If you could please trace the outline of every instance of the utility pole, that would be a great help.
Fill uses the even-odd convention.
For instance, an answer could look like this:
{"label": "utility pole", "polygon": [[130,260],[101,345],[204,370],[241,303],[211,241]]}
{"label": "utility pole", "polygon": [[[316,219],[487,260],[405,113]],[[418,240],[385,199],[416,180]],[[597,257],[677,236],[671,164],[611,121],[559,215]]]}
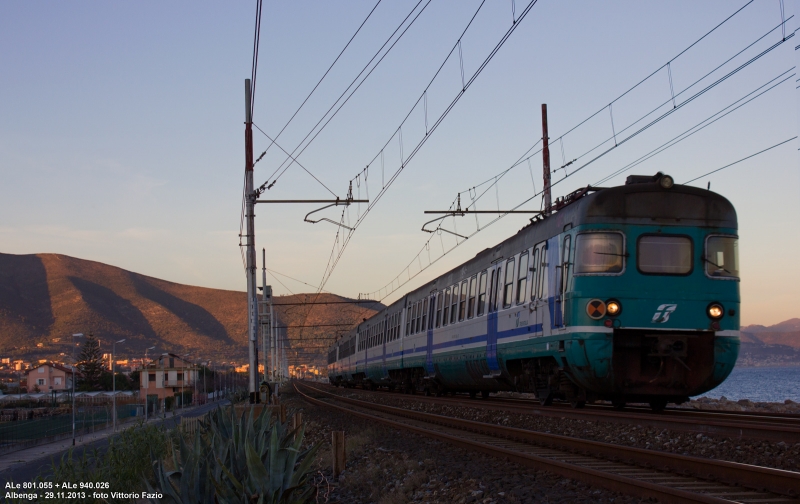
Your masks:
{"label": "utility pole", "polygon": [[260,306],[261,347],[263,365],[264,367],[264,373],[263,377],[264,381],[269,381],[269,367],[268,354],[272,323],[272,291],[271,286],[266,285],[265,249],[262,248],[262,300]]}
{"label": "utility pole", "polygon": [[551,213],[550,209],[551,205],[551,178],[550,167],[549,144],[547,117],[547,105],[542,103],[542,128],[543,134],[542,138],[543,142],[543,148],[542,152],[543,156],[543,169],[544,187],[543,191],[544,201],[544,211],[545,215],[549,215]]}
{"label": "utility pole", "polygon": [[248,339],[249,361],[249,397],[251,405],[258,401],[257,387],[258,362],[257,353],[257,307],[256,284],[256,266],[254,232],[254,209],[257,196],[254,191],[253,170],[252,100],[251,95],[251,80],[246,78],[245,83],[246,113],[245,132],[245,148],[246,162],[245,173],[246,219],[247,223],[246,236],[246,255],[248,310]]}

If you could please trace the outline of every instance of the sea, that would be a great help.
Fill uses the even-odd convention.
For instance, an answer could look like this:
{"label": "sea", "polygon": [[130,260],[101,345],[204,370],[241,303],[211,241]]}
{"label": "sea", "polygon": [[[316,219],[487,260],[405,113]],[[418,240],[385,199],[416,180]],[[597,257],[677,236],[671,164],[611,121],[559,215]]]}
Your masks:
{"label": "sea", "polygon": [[724,382],[714,389],[696,398],[705,397],[718,399],[723,396],[730,400],[736,401],[742,399],[748,399],[754,402],[778,402],[782,403],[787,399],[800,403],[800,367],[735,367],[729,376]]}

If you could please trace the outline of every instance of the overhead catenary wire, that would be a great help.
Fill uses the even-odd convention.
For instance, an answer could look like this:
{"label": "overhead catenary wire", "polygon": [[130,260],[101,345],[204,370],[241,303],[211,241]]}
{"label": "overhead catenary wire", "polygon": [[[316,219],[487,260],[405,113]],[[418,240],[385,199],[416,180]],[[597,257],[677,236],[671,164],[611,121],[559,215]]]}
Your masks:
{"label": "overhead catenary wire", "polygon": [[798,138],[796,135],[786,140],[780,142],[764,149],[733,162],[716,169],[704,174],[694,178],[684,183],[684,184],[688,184],[712,174],[720,171],[749,159],[778,147],[789,142]]}
{"label": "overhead catenary wire", "polygon": [[[375,291],[376,292],[380,292],[386,289],[390,285],[394,287],[394,282],[404,275],[408,274],[408,278],[405,281],[399,282],[397,287],[392,289],[384,296],[380,298],[381,301],[393,292],[410,281],[422,272],[437,262],[446,255],[460,245],[457,240],[457,244],[446,252],[443,249],[443,255],[432,261],[426,266],[412,276],[410,270],[411,265],[417,260],[422,251],[428,247],[430,240],[434,237],[432,236],[426,240],[423,246],[417,254],[401,272],[389,283],[385,286]],[[757,95],[752,97],[745,102],[740,104],[735,108],[724,113],[724,115],[710,121],[715,116],[722,113],[727,109],[734,106],[735,104],[751,95],[771,83],[793,69],[789,69],[770,81],[731,104],[720,111],[714,114],[689,130],[688,130],[681,135],[684,135],[693,129],[698,128],[697,130],[689,134],[689,135],[693,134],[725,116],[747,103],[767,92],[775,87],[779,84],[786,81],[794,75],[787,77]],[[786,40],[785,38],[776,44],[770,47],[734,70],[712,84],[681,103],[682,106],[688,103],[717,85],[734,74],[766,54]],[[738,52],[724,63],[716,67],[714,71],[718,70],[721,66],[730,61],[736,56],[740,55],[745,50],[753,46],[757,42],[763,39],[768,34],[781,26],[777,26],[764,35],[760,37],[754,42],[750,44],[744,49]],[[467,237],[473,236],[496,222],[504,217],[505,213],[479,228],[474,232]],[[632,135],[624,139],[623,142],[638,134],[645,129],[649,128],[661,119],[667,116],[663,114],[660,118],[652,122]],[[522,203],[514,207],[513,209],[517,209],[531,200],[541,195],[541,191],[536,193],[530,198],[527,199]],[[689,89],[698,82],[712,73],[712,71],[685,89]],[[565,177],[553,183],[554,186],[566,179],[566,175]],[[513,167],[519,164],[520,160],[518,160],[511,166]],[[492,187],[490,186],[484,190],[481,196]],[[485,184],[493,179],[487,179],[487,181],[480,184],[478,186]],[[509,169],[505,169],[501,174],[507,173]],[[572,175],[580,170],[578,169],[568,175]],[[674,141],[676,139],[674,138],[667,143]],[[475,199],[476,203],[480,196]],[[530,151],[533,147],[531,147],[526,153]],[[790,37],[795,33],[791,33],[789,37]],[[681,95],[685,90],[678,94]],[[696,45],[695,41],[692,45]],[[573,127],[570,131],[574,130]],[[676,107],[674,110],[680,107]],[[662,147],[667,144],[663,144]],[[474,203],[470,204],[474,206]],[[451,210],[453,207],[451,204]]]}
{"label": "overhead catenary wire", "polygon": [[628,164],[594,183],[593,186],[598,186],[645,161],[682,141],[725,117],[736,110],[773,89],[784,82],[792,78],[795,74],[784,76],[796,67],[792,67],[766,83],[759,87],[700,122]]}
{"label": "overhead catenary wire", "polygon": [[362,29],[380,4],[382,0],[378,0],[368,14],[330,65],[309,93],[277,134],[276,134],[274,139],[270,138],[270,143],[267,147],[262,155],[266,154],[285,130],[295,118],[321,84]]}
{"label": "overhead catenary wire", "polygon": [[[387,183],[370,202],[365,211],[356,221],[344,239],[340,250],[330,269],[326,271],[320,284],[320,288],[324,286],[338,263],[355,231],[374,207],[388,190],[403,170],[430,138],[465,93],[490,62],[534,6],[538,0],[531,0],[519,16],[516,23],[507,30],[467,81],[454,98],[432,125],[429,132],[422,138],[403,161],[401,165],[391,176]],[[402,122],[407,120],[411,113],[421,102],[423,94],[422,93]],[[454,51],[458,45],[454,45],[442,65],[436,73],[434,79]],[[459,40],[460,40],[475,18],[473,17]],[[369,164],[375,161],[380,154],[380,150]],[[394,135],[387,142],[391,142]]]}
{"label": "overhead catenary wire", "polygon": [[[292,155],[296,157],[300,156],[339,111],[343,107],[389,53],[392,49],[425,10],[432,0],[428,0],[424,5],[381,57],[364,77],[361,81],[345,100],[341,103],[337,109],[328,119],[322,127],[318,129],[319,126],[337,105],[381,53],[386,46],[394,38],[398,31],[402,28],[424,0],[419,0],[412,9],[358,74],[351,82],[312,128],[309,132],[292,151]],[[267,182],[273,178],[272,186],[282,176],[291,165],[285,166],[289,158],[288,158],[267,178]],[[306,140],[313,134],[313,138],[306,143]],[[302,150],[298,151],[302,145]]]}
{"label": "overhead catenary wire", "polygon": [[[670,98],[643,115],[638,119],[616,133],[620,134],[625,132],[637,125],[667,104],[671,102],[675,103],[675,98],[680,97],[712,74],[778,29],[794,16],[790,17],[774,27],[734,54],[676,94],[672,94]],[[526,157],[527,153],[537,146],[541,140],[539,140],[519,159],[506,170],[474,187],[478,187],[487,183],[493,182],[496,177],[499,182],[510,170],[542,151],[537,151]],[[677,58],[685,53],[752,2],[749,2],[739,9],[701,37],[693,42],[676,56],[669,61],[674,62]],[[664,64],[646,77],[611,101],[610,105],[616,102],[663,69],[668,64]],[[606,106],[578,123],[553,141],[562,141],[565,136],[573,132],[608,107]],[[570,164],[584,157],[615,138],[613,136],[606,138],[571,161]],[[476,204],[491,187],[490,186],[474,200]],[[773,46],[766,51],[770,51],[777,46]],[[672,111],[676,110],[678,106],[674,105]],[[552,171],[554,173],[559,170],[558,168]],[[782,38],[781,42],[787,40]]]}

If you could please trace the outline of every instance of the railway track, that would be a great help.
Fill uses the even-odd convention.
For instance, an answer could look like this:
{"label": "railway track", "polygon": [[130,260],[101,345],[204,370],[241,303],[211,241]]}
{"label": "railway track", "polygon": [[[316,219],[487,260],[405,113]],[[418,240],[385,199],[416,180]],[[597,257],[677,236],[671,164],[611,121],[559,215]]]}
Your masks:
{"label": "railway track", "polygon": [[[794,443],[800,442],[800,415],[716,411],[706,410],[688,410],[672,408],[660,413],[656,413],[644,408],[631,407],[621,411],[601,405],[589,405],[582,409],[575,409],[566,404],[556,404],[549,406],[541,406],[537,400],[520,398],[492,397],[486,400],[472,399],[465,395],[435,397],[419,395],[403,395],[404,398],[412,398],[417,401],[503,411],[552,417],[588,420],[599,420],[636,425],[647,425],[659,428],[725,436],[737,439],[749,438],[764,439]],[[385,392],[363,391],[367,393],[384,394]]]}
{"label": "railway track", "polygon": [[[648,498],[656,498],[663,503],[800,503],[800,473],[749,465],[691,457],[603,443],[436,415],[347,398],[307,384],[294,387],[306,400],[319,406],[338,409],[347,413],[478,451],[622,493]],[[311,393],[323,395],[327,400],[312,397],[299,388]]]}

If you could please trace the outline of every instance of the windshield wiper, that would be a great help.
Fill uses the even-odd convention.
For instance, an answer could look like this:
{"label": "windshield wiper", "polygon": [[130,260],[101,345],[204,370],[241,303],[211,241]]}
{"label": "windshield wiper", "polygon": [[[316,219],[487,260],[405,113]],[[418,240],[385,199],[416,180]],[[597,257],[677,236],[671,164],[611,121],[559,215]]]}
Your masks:
{"label": "windshield wiper", "polygon": [[727,273],[732,275],[732,272],[729,271],[723,267],[704,257],[703,256],[703,260],[708,263]]}
{"label": "windshield wiper", "polygon": [[627,253],[623,254],[615,253],[593,252],[594,254],[603,255],[607,255],[623,257],[629,257],[629,254]]}

